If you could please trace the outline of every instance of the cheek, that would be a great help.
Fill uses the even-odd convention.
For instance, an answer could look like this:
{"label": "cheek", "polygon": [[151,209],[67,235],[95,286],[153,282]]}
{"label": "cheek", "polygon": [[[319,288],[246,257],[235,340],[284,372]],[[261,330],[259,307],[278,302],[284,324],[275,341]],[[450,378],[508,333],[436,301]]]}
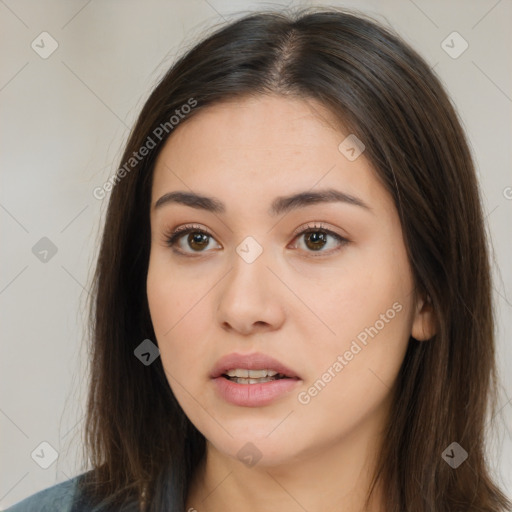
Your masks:
{"label": "cheek", "polygon": [[204,286],[194,286],[193,282],[180,276],[178,272],[173,272],[171,266],[158,261],[155,257],[149,264],[147,283],[147,292],[150,314],[161,356],[164,369],[178,379],[189,378],[194,361],[197,363],[197,354],[203,350],[207,341],[205,334],[206,325],[211,325],[211,320],[206,309],[206,301],[200,299],[205,295]]}
{"label": "cheek", "polygon": [[[388,243],[376,241],[371,247],[354,248],[344,256],[341,264],[327,270],[321,268],[317,270],[316,281],[311,281],[312,272],[303,271],[301,279],[295,279],[294,288],[298,296],[307,298],[306,302],[313,314],[302,315],[302,329],[307,333],[311,343],[336,350],[341,350],[358,336],[364,342],[367,329],[375,333],[375,324],[379,338],[402,339],[410,324],[409,305],[411,301],[412,281],[405,251],[398,250]],[[310,333],[314,326],[317,334],[311,338]]]}
{"label": "cheek", "polygon": [[176,399],[187,416],[192,419],[197,428],[202,432],[207,432],[212,417],[205,415],[202,404],[207,403],[204,396],[205,391],[204,386],[205,379],[200,377],[202,369],[200,363],[200,354],[207,354],[209,341],[207,335],[212,324],[204,305],[205,301],[201,301],[196,292],[175,279],[154,279],[149,274],[148,285],[148,299],[152,321],[156,337],[156,342],[159,348],[161,361],[168,384]]}
{"label": "cheek", "polygon": [[354,413],[354,418],[377,405],[392,388],[407,348],[411,326],[412,298],[412,279],[405,251],[389,244],[381,244],[354,255],[344,272],[339,272],[323,294],[310,295],[310,303],[320,305],[319,315],[329,330],[322,328],[322,336],[308,336],[313,342],[304,348],[313,371],[309,372],[304,400],[325,417],[340,418],[349,410]]}
{"label": "cheek", "polygon": [[392,293],[385,296],[370,295],[371,299],[347,303],[347,311],[340,310],[337,322],[332,320],[337,336],[323,336],[323,342],[307,348],[307,359],[310,370],[307,380],[296,398],[297,407],[303,422],[303,427],[308,431],[323,432],[326,438],[335,439],[342,433],[347,433],[365,426],[365,420],[380,414],[384,415],[408,345],[410,328],[408,304],[391,300],[396,296]]}

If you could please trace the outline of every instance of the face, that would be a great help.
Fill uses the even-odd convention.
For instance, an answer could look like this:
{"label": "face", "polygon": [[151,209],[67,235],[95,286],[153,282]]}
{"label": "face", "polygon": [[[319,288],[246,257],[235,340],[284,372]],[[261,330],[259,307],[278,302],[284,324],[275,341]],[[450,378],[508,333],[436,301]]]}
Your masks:
{"label": "face", "polygon": [[[218,453],[238,459],[248,450],[264,464],[275,465],[303,459],[344,441],[385,417],[391,394],[411,334],[420,339],[426,336],[426,317],[414,295],[414,286],[396,207],[363,154],[356,158],[340,144],[347,137],[321,105],[310,100],[267,96],[215,105],[199,113],[175,129],[160,154],[154,172],[151,209],[151,249],[147,280],[147,292],[151,316],[167,381],[185,413]],[[226,374],[229,369],[282,370],[289,378],[248,383],[215,376],[219,372]],[[282,198],[306,192],[312,194],[329,190],[339,191],[338,200],[332,195],[329,201],[286,200]],[[208,197],[214,202],[200,201],[157,200],[176,191]],[[221,360],[231,354],[239,354],[240,360]],[[265,374],[249,374],[253,381]]]}

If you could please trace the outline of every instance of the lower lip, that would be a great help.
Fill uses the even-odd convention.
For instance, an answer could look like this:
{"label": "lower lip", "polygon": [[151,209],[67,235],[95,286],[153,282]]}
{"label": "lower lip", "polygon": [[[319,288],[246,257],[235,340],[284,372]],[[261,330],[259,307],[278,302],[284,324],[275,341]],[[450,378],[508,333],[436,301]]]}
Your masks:
{"label": "lower lip", "polygon": [[290,378],[280,379],[259,384],[239,384],[221,376],[213,379],[220,394],[227,402],[240,406],[253,407],[264,406],[294,389],[300,381],[299,379]]}

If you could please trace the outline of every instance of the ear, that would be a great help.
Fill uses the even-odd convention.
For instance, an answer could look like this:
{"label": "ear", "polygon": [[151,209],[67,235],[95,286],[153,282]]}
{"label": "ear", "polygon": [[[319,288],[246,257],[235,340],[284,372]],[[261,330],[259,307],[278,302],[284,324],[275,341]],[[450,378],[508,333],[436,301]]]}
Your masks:
{"label": "ear", "polygon": [[432,338],[436,334],[435,329],[435,315],[431,299],[428,296],[427,299],[420,299],[416,305],[416,307],[411,330],[411,336],[418,341],[426,341]]}

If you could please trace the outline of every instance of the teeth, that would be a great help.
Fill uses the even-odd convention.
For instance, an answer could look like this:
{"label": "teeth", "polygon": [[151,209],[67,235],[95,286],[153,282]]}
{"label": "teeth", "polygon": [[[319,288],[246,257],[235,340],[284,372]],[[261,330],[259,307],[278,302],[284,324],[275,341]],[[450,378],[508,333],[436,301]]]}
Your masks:
{"label": "teeth", "polygon": [[255,379],[245,378],[239,378],[233,377],[235,378],[230,378],[231,381],[240,384],[248,384],[263,383],[271,381],[276,380],[276,377],[267,377]]}
{"label": "teeth", "polygon": [[259,379],[267,377],[273,377],[279,373],[271,369],[258,370],[236,369],[232,369],[224,373],[230,377],[236,377],[246,379]]}

